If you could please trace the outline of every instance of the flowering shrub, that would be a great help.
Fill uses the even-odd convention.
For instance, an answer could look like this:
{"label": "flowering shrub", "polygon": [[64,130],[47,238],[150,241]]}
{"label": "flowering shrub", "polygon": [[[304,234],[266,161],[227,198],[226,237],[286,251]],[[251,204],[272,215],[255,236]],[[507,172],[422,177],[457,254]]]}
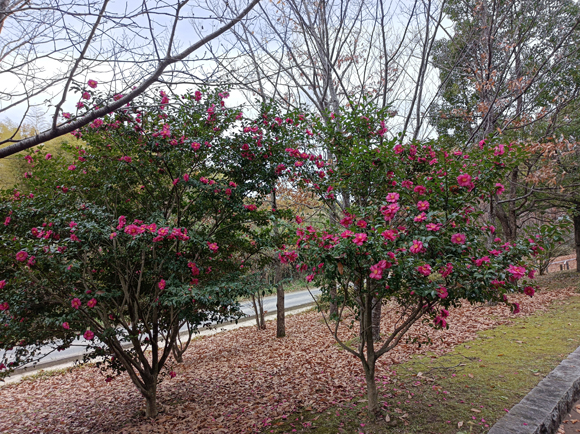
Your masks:
{"label": "flowering shrub", "polygon": [[[495,229],[483,223],[480,205],[497,187],[496,181],[520,159],[518,149],[501,146],[501,154],[491,146],[474,147],[468,152],[444,150],[436,142],[401,144],[397,139],[386,140],[382,112],[356,107],[335,118],[335,125],[313,127],[314,134],[328,149],[331,159],[302,158],[295,174],[299,186],[312,190],[328,207],[332,218],[317,227],[300,225],[296,233],[297,268],[310,271],[307,280],[321,286],[326,299],[338,305],[338,315],[332,319],[340,323],[345,308],[352,309],[359,324],[360,339],[353,347],[339,339],[338,326],[327,325],[340,345],[361,360],[366,375],[370,411],[378,410],[377,393],[374,377],[376,360],[397,345],[416,321],[428,321],[434,327],[448,328],[453,320],[447,308],[464,302],[477,303],[493,301],[508,303],[516,313],[520,310],[518,304],[510,302],[509,294],[520,290],[524,278],[534,274],[524,264],[524,258],[534,251],[534,243],[532,239],[512,244],[497,238],[488,246],[489,235],[493,240]],[[388,314],[398,316],[397,327],[380,336],[373,319],[383,302],[395,301],[400,308]],[[302,155],[301,150],[289,149],[291,155]],[[525,292],[533,296],[532,287]]]}
{"label": "flowering shrub", "polygon": [[0,229],[2,282],[0,290],[0,349],[11,350],[3,356],[1,375],[6,375],[10,369],[40,358],[39,348],[65,349],[82,336],[91,356],[103,357],[102,367],[127,372],[147,401],[147,416],[156,415],[156,386],[170,355],[178,343],[180,331],[186,328],[191,333],[201,326],[239,317],[238,297],[244,293],[243,268],[268,244],[267,232],[273,213],[261,205],[283,173],[278,168],[292,160],[284,150],[293,139],[299,122],[280,124],[269,107],[255,120],[242,118],[239,112],[224,107],[225,94],[195,93],[173,102],[164,92],[157,99],[140,101],[74,134],[86,142],[85,148],[69,148],[66,155],[51,158],[38,151],[27,156],[34,168],[25,183],[26,192],[5,192],[0,209],[6,221]]}

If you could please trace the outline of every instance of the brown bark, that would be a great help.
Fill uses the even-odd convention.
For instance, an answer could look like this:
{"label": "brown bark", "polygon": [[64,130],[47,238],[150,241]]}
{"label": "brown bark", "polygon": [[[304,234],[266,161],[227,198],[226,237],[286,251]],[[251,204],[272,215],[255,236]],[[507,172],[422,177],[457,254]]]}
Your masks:
{"label": "brown bark", "polygon": [[337,295],[337,291],[336,287],[332,287],[330,291],[330,303],[329,314],[330,318],[334,318],[338,314]]}
{"label": "brown bark", "polygon": [[279,338],[285,337],[285,303],[284,290],[283,286],[280,282],[277,286],[277,319],[276,324],[277,328],[276,333],[276,337]]}
{"label": "brown bark", "polygon": [[372,333],[374,341],[380,341],[380,323],[381,317],[382,303],[380,299],[373,298],[372,301],[373,305],[372,312]]}
{"label": "brown bark", "polygon": [[146,380],[146,384],[147,392],[142,394],[146,400],[146,417],[153,418],[157,416],[158,412],[156,397],[157,380],[157,376],[155,375]]}

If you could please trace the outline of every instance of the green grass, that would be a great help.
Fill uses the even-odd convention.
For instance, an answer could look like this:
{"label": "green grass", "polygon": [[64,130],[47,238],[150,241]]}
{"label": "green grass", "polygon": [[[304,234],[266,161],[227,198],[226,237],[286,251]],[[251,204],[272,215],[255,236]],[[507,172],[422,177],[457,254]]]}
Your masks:
{"label": "green grass", "polygon": [[[264,433],[310,432],[323,434],[348,433],[407,433],[436,434],[484,433],[514,405],[520,401],[539,381],[580,345],[580,296],[566,300],[555,302],[548,311],[517,319],[513,323],[479,333],[477,339],[460,345],[450,353],[441,357],[429,356],[417,356],[403,364],[392,367],[396,371],[395,382],[383,383],[383,379],[377,378],[379,389],[379,400],[383,403],[384,415],[388,414],[391,422],[383,420],[369,421],[363,396],[318,414],[307,411],[291,415],[286,421],[267,429]],[[577,285],[579,277],[572,273],[565,272],[549,275],[539,283],[553,288]]]}

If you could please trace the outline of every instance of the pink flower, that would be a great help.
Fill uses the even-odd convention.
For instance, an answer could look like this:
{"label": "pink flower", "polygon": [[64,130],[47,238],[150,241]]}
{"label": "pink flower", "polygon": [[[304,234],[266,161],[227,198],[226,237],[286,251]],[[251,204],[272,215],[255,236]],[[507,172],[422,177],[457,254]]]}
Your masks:
{"label": "pink flower", "polygon": [[409,180],[405,180],[401,182],[401,185],[405,188],[409,189],[413,186],[413,182]]}
{"label": "pink flower", "polygon": [[87,83],[89,87],[94,89],[95,88],[97,87],[98,82],[94,80],[91,79],[87,81],[89,82]]}
{"label": "pink flower", "polygon": [[458,176],[457,179],[459,186],[470,187],[471,187],[472,184],[471,179],[472,179],[470,175],[468,174],[462,174]]}
{"label": "pink flower", "polygon": [[364,242],[366,242],[368,237],[366,233],[356,233],[352,242],[358,246],[362,246]]}
{"label": "pink flower", "polygon": [[82,97],[83,99],[88,100],[92,97],[91,96],[88,92],[83,92]]}
{"label": "pink flower", "polygon": [[383,268],[382,268],[377,264],[370,266],[370,268],[371,272],[369,277],[372,279],[376,279],[378,280],[382,279],[383,275],[382,277]]}
{"label": "pink flower", "polygon": [[295,218],[296,222],[299,224],[300,224],[304,221],[303,220],[300,216],[297,215]]}
{"label": "pink flower", "polygon": [[175,378],[177,374],[173,371],[171,371],[169,372],[170,378]]}
{"label": "pink flower", "polygon": [[22,262],[26,261],[28,257],[28,253],[25,251],[19,251],[16,255],[16,259],[17,261]]}
{"label": "pink flower", "polygon": [[395,154],[399,154],[403,152],[404,150],[403,146],[399,144],[398,144],[393,148],[395,153]]}
{"label": "pink flower", "polygon": [[496,194],[501,195],[505,190],[504,186],[500,183],[496,183],[495,185],[496,189]]}
{"label": "pink flower", "polygon": [[479,267],[483,265],[483,263],[490,263],[490,259],[489,256],[485,256],[481,258],[475,260],[475,264]]}
{"label": "pink flower", "polygon": [[129,163],[133,162],[132,161],[132,158],[129,156],[122,156],[124,157],[120,157],[119,160],[122,161]]}
{"label": "pink flower", "polygon": [[413,240],[410,248],[409,251],[414,254],[417,254],[422,252],[424,248],[422,241],[417,240]]}
{"label": "pink flower", "polygon": [[397,237],[397,234],[395,230],[390,229],[382,232],[381,235],[388,241],[395,241]]}
{"label": "pink flower", "polygon": [[66,119],[70,119],[71,118],[71,114],[67,112],[65,112],[61,115]]}
{"label": "pink flower", "polygon": [[422,186],[423,185],[419,185],[414,188],[414,192],[420,195],[423,195],[427,192],[426,187]]}
{"label": "pink flower", "polygon": [[0,311],[4,311],[9,310],[9,306],[8,302],[3,302],[5,303],[0,303]]}
{"label": "pink flower", "polygon": [[311,274],[307,276],[306,279],[307,282],[311,282],[314,278],[315,275],[313,274]]}
{"label": "pink flower", "polygon": [[166,281],[163,279],[161,279],[158,283],[158,287],[162,292],[165,289],[166,285]]}
{"label": "pink flower", "polygon": [[52,156],[49,152],[47,155],[46,153],[45,160],[49,160],[53,157]]}
{"label": "pink flower", "polygon": [[423,222],[427,217],[425,213],[423,211],[421,214],[415,217],[414,218],[414,222]]}
{"label": "pink flower", "polygon": [[439,286],[436,290],[437,293],[440,298],[443,299],[447,297],[448,296],[448,292],[446,288],[442,286]]}
{"label": "pink flower", "polygon": [[441,328],[446,328],[447,324],[445,319],[440,316],[437,316],[434,321],[434,325]]}
{"label": "pink flower", "polygon": [[516,280],[523,278],[526,274],[526,268],[522,266],[518,266],[510,265],[507,270],[508,272],[512,274],[513,278]]}
{"label": "pink flower", "polygon": [[118,219],[118,224],[117,229],[119,230],[123,228],[125,226],[126,222],[126,216],[120,216]]}
{"label": "pink flower", "polygon": [[71,301],[71,305],[73,308],[78,310],[81,307],[82,303],[80,299],[79,298],[75,298]]}
{"label": "pink flower", "polygon": [[450,275],[453,271],[453,266],[451,263],[447,263],[445,267],[440,270],[440,274],[441,274],[443,278],[445,278]]}
{"label": "pink flower", "polygon": [[512,313],[514,314],[518,314],[520,311],[520,307],[519,303],[516,302],[512,304]]}
{"label": "pink flower", "polygon": [[183,175],[183,180],[186,182],[188,182],[190,178],[189,173],[188,175],[187,173]]}
{"label": "pink flower", "polygon": [[0,283],[0,289],[3,289],[4,288],[6,284],[6,280],[1,280]]}
{"label": "pink flower", "polygon": [[503,155],[505,152],[505,148],[503,144],[500,144],[494,148],[494,155],[497,156]]}
{"label": "pink flower", "polygon": [[481,140],[479,143],[479,148],[482,149],[483,149],[485,144],[485,140]]}
{"label": "pink flower", "polygon": [[367,223],[365,220],[359,220],[356,224],[358,227],[363,229],[367,227],[368,224]]}
{"label": "pink flower", "polygon": [[428,201],[420,201],[417,203],[417,207],[419,211],[426,211],[428,210],[430,205]]}
{"label": "pink flower", "polygon": [[76,168],[76,166],[74,165],[70,165],[68,168],[69,171],[74,171]]}
{"label": "pink flower", "polygon": [[243,205],[245,206],[243,207],[249,211],[255,211],[257,210],[257,206],[255,204],[251,204],[249,205]]}
{"label": "pink flower", "polygon": [[347,216],[340,220],[340,224],[344,227],[347,228],[351,225],[353,224],[355,216],[348,215]]}
{"label": "pink flower", "polygon": [[426,224],[426,230],[436,232],[440,230],[442,226],[442,224],[438,223],[430,223]]}
{"label": "pink flower", "polygon": [[344,239],[354,236],[354,232],[353,232],[349,230],[345,230],[340,236]]}
{"label": "pink flower", "polygon": [[109,238],[112,240],[113,239],[117,236],[117,233],[115,232],[113,232],[111,233]]}
{"label": "pink flower", "polygon": [[86,330],[83,336],[87,340],[93,340],[95,335],[94,334],[92,331],[88,330]]}
{"label": "pink flower", "polygon": [[173,180],[173,185],[175,186],[180,180],[181,179],[177,178]]}
{"label": "pink flower", "polygon": [[196,91],[194,94],[194,100],[196,101],[200,101],[202,97],[202,93],[200,91]]}
{"label": "pink flower", "polygon": [[466,240],[466,236],[464,234],[460,233],[456,233],[451,236],[451,242],[455,244],[464,244]]}
{"label": "pink flower", "polygon": [[135,237],[140,234],[141,234],[146,230],[142,227],[138,226],[134,224],[130,224],[125,227],[124,232]]}
{"label": "pink flower", "polygon": [[200,179],[200,183],[201,182],[204,184],[208,184],[208,179],[204,177],[201,177]]}
{"label": "pink flower", "polygon": [[524,294],[525,294],[531,297],[535,294],[535,292],[534,288],[530,286],[526,286],[525,288],[524,286]]}
{"label": "pink flower", "polygon": [[536,270],[534,269],[530,269],[528,273],[528,277],[531,279],[534,279],[535,278],[535,274]]}
{"label": "pink flower", "polygon": [[388,193],[386,197],[386,201],[389,202],[393,203],[398,201],[400,197],[399,193],[395,193]]}
{"label": "pink flower", "polygon": [[10,218],[9,216],[5,218],[4,225],[7,226],[8,226],[11,220],[11,216]]}
{"label": "pink flower", "polygon": [[79,101],[78,103],[77,101],[76,108],[80,109],[84,108],[85,105],[84,104],[82,101]]}
{"label": "pink flower", "polygon": [[432,271],[432,269],[430,265],[428,264],[423,264],[425,265],[418,266],[416,269],[419,273],[426,277],[430,275]]}
{"label": "pink flower", "polygon": [[191,144],[191,148],[195,151],[199,150],[201,146],[200,143],[194,142]]}
{"label": "pink flower", "polygon": [[69,322],[64,322],[62,325],[64,329],[69,330],[70,328],[69,324],[67,323]]}
{"label": "pink flower", "polygon": [[87,302],[87,306],[90,308],[92,308],[96,306],[97,302],[98,301],[94,298],[93,298]]}
{"label": "pink flower", "polygon": [[210,250],[215,253],[216,252],[217,252],[219,247],[218,247],[217,243],[213,243],[207,242],[207,245]]}

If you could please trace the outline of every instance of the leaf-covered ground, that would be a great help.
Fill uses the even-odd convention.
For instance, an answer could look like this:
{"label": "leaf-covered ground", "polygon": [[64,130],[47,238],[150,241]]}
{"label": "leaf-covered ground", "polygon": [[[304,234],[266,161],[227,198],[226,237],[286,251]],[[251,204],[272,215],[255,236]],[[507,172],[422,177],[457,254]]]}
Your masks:
{"label": "leaf-covered ground", "polygon": [[[365,390],[360,361],[338,348],[316,311],[287,317],[287,338],[276,340],[274,323],[269,323],[268,329],[260,332],[248,327],[196,340],[184,358],[184,364],[172,366],[178,375],[173,379],[166,378],[159,388],[159,400],[163,411],[156,420],[146,420],[142,414],[143,400],[125,375],[109,383],[105,383],[105,377],[92,367],[79,368],[0,388],[0,432],[21,433],[221,433],[269,432],[294,419],[295,429],[301,430],[317,424],[317,420],[300,420],[306,412],[324,418],[326,409],[358,401]],[[387,385],[393,380],[393,365],[409,360],[411,355],[444,354],[460,344],[475,338],[477,333],[509,322],[514,318],[528,316],[539,310],[544,310],[556,300],[564,300],[575,294],[575,288],[566,285],[564,280],[556,289],[538,292],[534,298],[518,296],[523,311],[514,317],[505,306],[467,306],[450,311],[450,330],[434,332],[422,325],[412,331],[417,334],[429,331],[433,339],[433,345],[419,349],[412,344],[403,344],[379,361],[378,378]],[[384,311],[383,330],[392,327],[388,306]],[[362,427],[360,432],[369,432]]]}

